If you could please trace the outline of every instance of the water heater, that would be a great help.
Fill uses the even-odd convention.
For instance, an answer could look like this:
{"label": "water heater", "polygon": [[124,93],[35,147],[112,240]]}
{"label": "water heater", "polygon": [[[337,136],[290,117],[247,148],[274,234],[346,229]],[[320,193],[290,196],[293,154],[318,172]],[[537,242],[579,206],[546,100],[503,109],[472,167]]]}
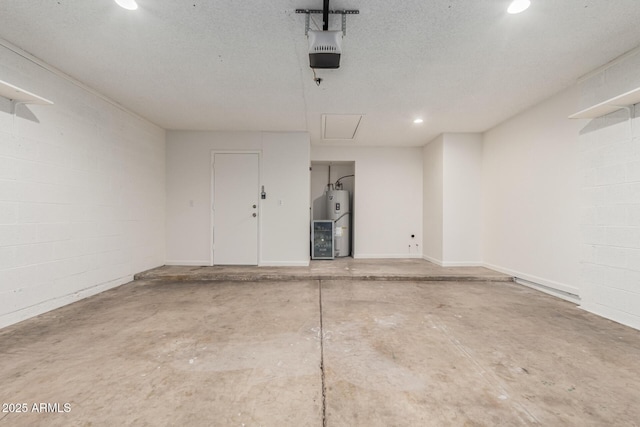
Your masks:
{"label": "water heater", "polygon": [[351,251],[350,244],[350,227],[351,217],[349,192],[345,190],[328,190],[326,193],[327,219],[335,221],[334,234],[334,253],[335,257],[342,257],[349,256]]}

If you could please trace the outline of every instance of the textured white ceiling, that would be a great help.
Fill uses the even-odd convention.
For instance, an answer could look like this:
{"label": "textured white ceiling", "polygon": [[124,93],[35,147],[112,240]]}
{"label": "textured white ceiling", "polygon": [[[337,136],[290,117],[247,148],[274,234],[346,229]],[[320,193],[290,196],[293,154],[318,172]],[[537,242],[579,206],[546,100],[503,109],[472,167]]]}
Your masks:
{"label": "textured white ceiling", "polygon": [[[321,114],[365,114],[355,140],[342,143],[349,145],[422,145],[443,132],[481,132],[573,83],[575,79],[640,44],[640,2],[636,0],[532,0],[532,7],[521,15],[507,15],[508,0],[332,0],[331,9],[360,9],[360,15],[349,16],[340,69],[317,71],[323,82],[316,87],[308,61],[303,15],[293,13],[296,8],[322,8],[322,0],[179,0],[138,0],[139,10],[132,12],[119,8],[113,0],[1,0],[0,5],[0,36],[166,129],[223,130],[310,131],[313,144],[337,144],[321,141]],[[330,29],[340,29],[339,16],[332,16]],[[417,115],[426,119],[422,125],[412,124]],[[321,26],[321,15],[314,16],[315,21]]]}

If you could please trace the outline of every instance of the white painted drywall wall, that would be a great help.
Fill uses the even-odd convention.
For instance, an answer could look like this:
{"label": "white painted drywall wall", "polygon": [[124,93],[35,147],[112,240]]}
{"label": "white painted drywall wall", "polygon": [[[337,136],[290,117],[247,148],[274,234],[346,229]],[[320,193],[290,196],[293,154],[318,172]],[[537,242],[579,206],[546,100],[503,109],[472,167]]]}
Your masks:
{"label": "white painted drywall wall", "polygon": [[[633,111],[624,110],[593,120],[579,120],[580,130],[580,171],[582,179],[582,194],[580,224],[581,261],[580,282],[582,286],[582,308],[618,322],[640,329],[640,121],[637,105]],[[580,95],[580,104],[575,110],[580,110],[640,87],[640,50],[636,49],[578,84]]]}
{"label": "white painted drywall wall", "polygon": [[329,178],[328,177],[329,166],[325,164],[317,164],[311,163],[312,168],[310,172],[310,196],[311,218],[313,220],[319,220],[326,219],[326,202],[323,196],[326,190]]}
{"label": "white painted drywall wall", "polygon": [[130,281],[135,273],[164,264],[164,188],[165,134],[163,130],[123,110],[66,76],[47,69],[47,65],[24,53],[20,54],[0,46],[0,74],[3,80],[52,100],[53,106],[18,106],[16,118],[10,114],[9,100],[0,97],[0,328]]}
{"label": "white painted drywall wall", "polygon": [[310,163],[310,139],[308,134],[300,132],[280,133],[262,133],[262,182],[268,195],[266,200],[262,200],[261,209],[261,265],[293,265],[305,266],[309,264],[310,221],[309,201],[310,181],[309,167]]}
{"label": "white painted drywall wall", "polygon": [[439,136],[424,146],[423,153],[423,171],[424,253],[424,258],[441,266],[466,266],[481,265],[481,204],[482,182],[482,135],[475,133],[447,133]]}
{"label": "white painted drywall wall", "polygon": [[261,185],[265,186],[267,199],[260,201],[260,240],[259,265],[309,265],[309,226],[310,222],[309,203],[310,180],[309,173],[309,135],[302,132],[277,133],[261,132],[223,132],[167,131],[166,204],[167,264],[184,265],[211,265],[211,154],[213,150],[240,150],[259,151],[261,155]]}
{"label": "white painted drywall wall", "polygon": [[423,193],[422,197],[423,203],[423,254],[424,258],[432,262],[442,265],[443,259],[443,180],[444,176],[443,172],[444,168],[444,137],[441,135],[423,147]]}
{"label": "white painted drywall wall", "polygon": [[484,135],[483,160],[483,224],[482,237],[484,262],[489,267],[555,289],[574,294],[580,294],[579,277],[578,217],[579,213],[578,140],[579,124],[566,118],[576,110],[577,100],[576,90],[572,88],[558,94],[489,130]]}
{"label": "white painted drywall wall", "polygon": [[483,139],[482,134],[474,133],[445,133],[444,137],[443,152],[443,196],[442,233],[443,237],[442,248],[442,260],[444,266],[460,266],[481,265],[482,259],[481,255],[482,157]]}
{"label": "white painted drywall wall", "polygon": [[257,132],[236,132],[222,133],[187,131],[167,131],[166,162],[166,248],[167,264],[184,265],[211,265],[211,151],[215,149],[259,150],[261,146],[261,134]]}
{"label": "white painted drywall wall", "polygon": [[[354,241],[354,258],[422,258],[422,147],[387,148],[375,147],[353,147],[312,145],[311,150],[311,160],[323,162],[334,161],[355,161]],[[412,233],[416,238],[411,239]]]}

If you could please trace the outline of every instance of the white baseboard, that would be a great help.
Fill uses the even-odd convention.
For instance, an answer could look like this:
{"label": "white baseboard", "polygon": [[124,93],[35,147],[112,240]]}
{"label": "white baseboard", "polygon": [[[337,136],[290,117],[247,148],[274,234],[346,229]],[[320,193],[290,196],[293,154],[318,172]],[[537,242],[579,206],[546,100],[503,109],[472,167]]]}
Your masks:
{"label": "white baseboard", "polygon": [[166,262],[165,260],[165,265],[172,266],[211,266],[211,260],[167,260]]}
{"label": "white baseboard", "polygon": [[355,259],[422,259],[422,254],[400,254],[394,253],[396,254],[354,254],[353,257]]}
{"label": "white baseboard", "polygon": [[23,309],[0,316],[0,329],[42,314],[64,306],[122,285],[133,280],[133,275],[129,275],[124,277],[93,286],[56,298],[45,301]]}
{"label": "white baseboard", "polygon": [[483,263],[482,265],[487,268],[515,277],[515,281],[520,284],[563,299],[578,304],[580,301],[580,296],[579,289],[573,286],[551,280],[546,279],[525,273],[499,266],[487,263]]}
{"label": "white baseboard", "polygon": [[444,261],[437,259],[425,255],[421,258],[442,267],[473,267],[484,266],[483,262],[475,261]]}
{"label": "white baseboard", "polygon": [[308,260],[306,261],[261,261],[258,266],[265,266],[263,267],[274,266],[292,266],[305,267],[309,266],[309,262]]}
{"label": "white baseboard", "polygon": [[440,266],[444,266],[443,263],[443,261],[429,256],[427,255],[423,255],[422,258],[423,259],[430,262]]}
{"label": "white baseboard", "polygon": [[483,266],[485,265],[481,262],[473,261],[458,261],[454,262],[444,261],[442,264],[443,267],[478,267]]}

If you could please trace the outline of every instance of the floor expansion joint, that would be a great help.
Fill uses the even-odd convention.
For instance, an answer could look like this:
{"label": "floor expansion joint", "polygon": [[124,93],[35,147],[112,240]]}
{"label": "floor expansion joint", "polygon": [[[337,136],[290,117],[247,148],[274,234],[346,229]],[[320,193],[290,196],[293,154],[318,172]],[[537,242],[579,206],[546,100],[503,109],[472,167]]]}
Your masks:
{"label": "floor expansion joint", "polygon": [[324,337],[323,322],[322,299],[322,281],[318,279],[319,301],[320,338],[320,365],[321,375],[322,397],[322,426],[326,427],[326,391],[325,378],[324,355]]}

